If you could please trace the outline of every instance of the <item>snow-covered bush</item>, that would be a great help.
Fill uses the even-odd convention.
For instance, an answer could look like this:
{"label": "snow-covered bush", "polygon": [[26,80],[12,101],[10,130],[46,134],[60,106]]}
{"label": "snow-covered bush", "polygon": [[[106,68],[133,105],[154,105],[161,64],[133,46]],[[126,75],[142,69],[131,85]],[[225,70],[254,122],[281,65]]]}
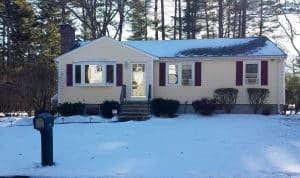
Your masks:
{"label": "snow-covered bush", "polygon": [[77,103],[67,103],[67,102],[62,104],[57,107],[57,112],[61,114],[63,116],[80,115],[84,113],[84,108],[85,108],[84,104],[79,102]]}
{"label": "snow-covered bush", "polygon": [[253,112],[256,114],[261,108],[265,103],[267,98],[268,98],[269,94],[269,89],[261,88],[248,88],[247,90],[248,94],[248,98],[249,102],[251,105],[253,109]]}
{"label": "snow-covered bush", "polygon": [[216,89],[215,92],[214,98],[216,99],[217,103],[218,104],[222,106],[227,113],[231,113],[232,110],[236,101],[238,93],[238,89],[232,88],[218,88],[220,89]]}
{"label": "snow-covered bush", "polygon": [[100,109],[103,117],[106,118],[112,118],[113,116],[113,112],[112,114],[113,109],[118,109],[119,107],[119,103],[116,101],[105,101],[100,105]]}
{"label": "snow-covered bush", "polygon": [[173,117],[177,111],[179,107],[179,101],[175,100],[168,99],[156,98],[152,100],[151,105],[151,110],[154,115],[158,116],[169,117]]}
{"label": "snow-covered bush", "polygon": [[207,98],[203,98],[199,100],[197,100],[192,102],[192,105],[196,113],[204,115],[209,115],[213,114],[216,109],[216,100],[214,99]]}

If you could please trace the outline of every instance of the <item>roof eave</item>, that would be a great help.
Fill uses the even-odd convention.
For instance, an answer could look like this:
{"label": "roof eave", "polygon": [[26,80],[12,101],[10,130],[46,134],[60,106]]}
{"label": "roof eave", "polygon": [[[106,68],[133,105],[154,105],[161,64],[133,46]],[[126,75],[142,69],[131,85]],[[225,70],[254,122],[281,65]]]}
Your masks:
{"label": "roof eave", "polygon": [[187,59],[187,58],[195,60],[198,59],[205,60],[222,59],[263,59],[279,59],[283,60],[287,58],[287,55],[256,55],[254,56],[183,56],[165,57],[159,57],[159,60],[168,60],[176,58],[179,59]]}

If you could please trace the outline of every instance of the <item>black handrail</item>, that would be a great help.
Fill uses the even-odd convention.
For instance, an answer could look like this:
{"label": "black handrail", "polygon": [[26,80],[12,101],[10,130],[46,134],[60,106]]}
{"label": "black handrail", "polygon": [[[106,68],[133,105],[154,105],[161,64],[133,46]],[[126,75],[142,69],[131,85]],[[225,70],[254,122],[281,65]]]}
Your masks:
{"label": "black handrail", "polygon": [[148,91],[148,112],[150,115],[150,106],[151,102],[150,104],[152,96],[151,94],[152,94],[151,90],[152,86],[153,85],[149,84]]}
{"label": "black handrail", "polygon": [[121,90],[120,96],[120,100],[119,113],[121,112],[123,104],[125,103],[126,95],[126,85],[122,85]]}

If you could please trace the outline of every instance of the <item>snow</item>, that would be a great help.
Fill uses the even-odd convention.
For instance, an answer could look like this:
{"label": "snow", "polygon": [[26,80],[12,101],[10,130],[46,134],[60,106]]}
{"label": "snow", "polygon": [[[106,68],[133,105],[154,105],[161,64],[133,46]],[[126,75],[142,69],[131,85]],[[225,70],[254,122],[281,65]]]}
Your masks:
{"label": "snow", "polygon": [[[245,44],[256,38],[234,38],[236,39],[230,38],[215,38],[215,39],[185,40],[163,40],[133,41],[124,41],[125,44],[152,55],[159,57],[183,57],[181,56],[177,56],[178,53],[185,50],[200,48],[216,48],[227,47]],[[266,46],[259,48],[253,52],[246,54],[241,55],[243,56],[285,56],[282,50],[281,50],[269,40],[266,42]]]}
{"label": "snow", "polygon": [[[277,115],[268,116],[256,115],[220,115],[210,116],[184,115],[171,119],[162,119],[154,117],[147,121],[135,122],[93,123],[83,124],[79,123],[59,124],[54,125],[54,160],[57,165],[50,167],[40,167],[40,136],[38,131],[34,130],[32,126],[17,126],[13,123],[13,127],[6,125],[7,118],[0,122],[0,175],[21,175],[38,176],[73,177],[83,177],[160,178],[169,178],[230,177],[300,177],[300,115],[287,116]],[[75,121],[90,120],[86,116],[73,116],[64,119]],[[29,118],[18,119],[28,122]],[[100,116],[92,116],[102,120]]]}

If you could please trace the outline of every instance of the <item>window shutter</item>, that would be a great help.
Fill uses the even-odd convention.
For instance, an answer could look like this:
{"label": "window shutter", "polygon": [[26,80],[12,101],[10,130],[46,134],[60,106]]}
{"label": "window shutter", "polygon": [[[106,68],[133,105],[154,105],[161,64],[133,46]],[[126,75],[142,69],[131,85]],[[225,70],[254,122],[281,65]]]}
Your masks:
{"label": "window shutter", "polygon": [[202,79],[201,72],[202,74],[201,69],[201,62],[195,62],[195,86],[201,86],[201,77]]}
{"label": "window shutter", "polygon": [[243,84],[243,62],[241,61],[237,61],[236,64],[236,85],[238,86],[242,86]]}
{"label": "window shutter", "polygon": [[261,85],[268,85],[268,61],[261,61]]}
{"label": "window shutter", "polygon": [[73,86],[73,65],[71,64],[66,64],[66,83],[67,87],[69,87]]}
{"label": "window shutter", "polygon": [[165,86],[166,84],[166,63],[160,63],[159,66],[159,86]]}
{"label": "window shutter", "polygon": [[117,76],[116,86],[122,86],[123,84],[123,64],[117,64],[116,67],[117,67],[116,72],[117,73],[116,76],[117,74],[116,78]]}

